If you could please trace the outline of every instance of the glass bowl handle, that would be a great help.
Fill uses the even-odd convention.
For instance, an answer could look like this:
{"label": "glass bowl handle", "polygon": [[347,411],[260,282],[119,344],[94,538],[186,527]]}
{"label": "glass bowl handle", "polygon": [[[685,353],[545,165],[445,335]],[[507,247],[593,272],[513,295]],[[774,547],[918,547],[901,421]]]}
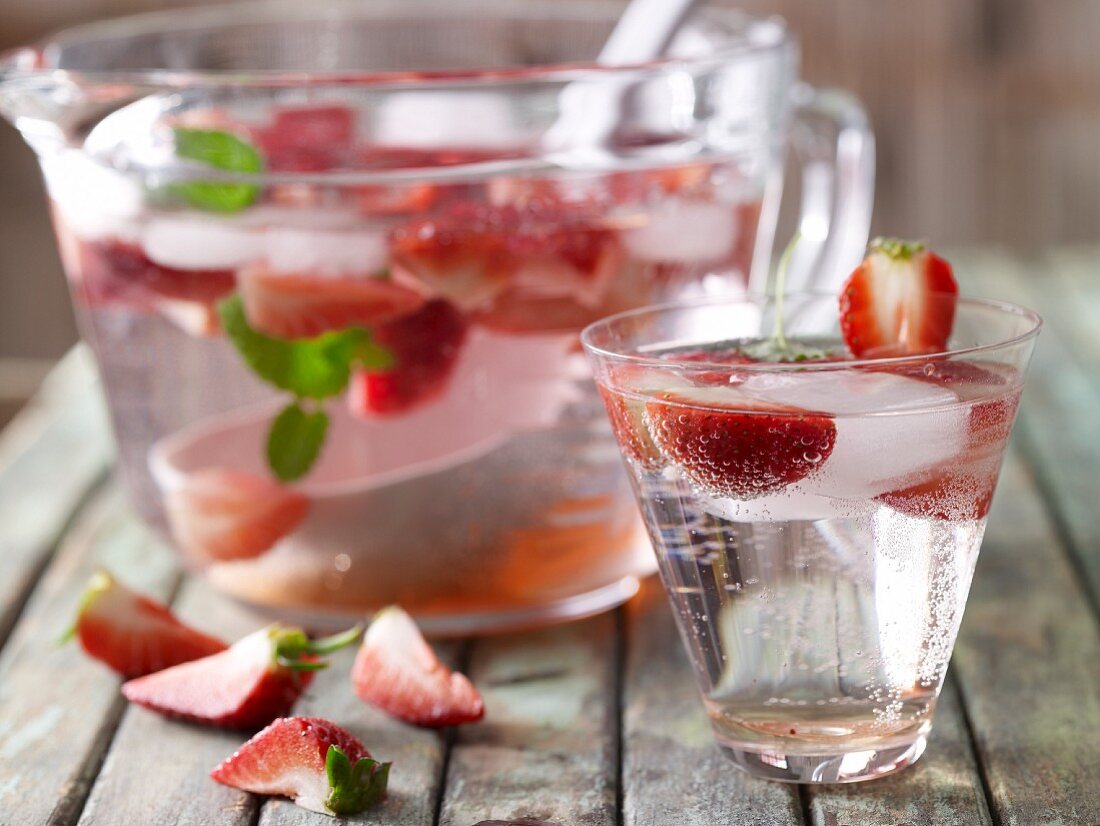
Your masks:
{"label": "glass bowl handle", "polygon": [[794,111],[790,134],[790,146],[801,169],[801,202],[798,223],[801,238],[791,262],[787,290],[837,290],[864,255],[869,233],[874,191],[875,159],[874,139],[866,113],[859,101],[849,93],[834,89],[816,89],[802,83],[793,90]]}

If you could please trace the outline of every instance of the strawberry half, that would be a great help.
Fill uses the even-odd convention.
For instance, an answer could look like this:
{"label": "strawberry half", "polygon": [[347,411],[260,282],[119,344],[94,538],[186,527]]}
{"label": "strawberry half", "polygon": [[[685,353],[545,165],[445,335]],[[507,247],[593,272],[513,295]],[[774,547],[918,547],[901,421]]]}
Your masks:
{"label": "strawberry half", "polygon": [[401,608],[389,607],[376,615],[363,640],[352,669],[352,684],[360,698],[399,719],[418,726],[439,727],[477,721],[484,716],[484,704],[479,694],[467,677],[444,666],[424,639],[414,621]]}
{"label": "strawberry half", "polygon": [[822,466],[832,452],[836,439],[836,428],[832,416],[771,403],[742,395],[730,388],[715,387],[666,392],[647,402],[645,412],[653,440],[665,455],[677,464],[689,478],[712,494],[746,500],[772,493],[805,478]]}
{"label": "strawberry half", "polygon": [[358,739],[342,727],[321,718],[290,717],[277,719],[253,737],[210,773],[212,779],[222,784],[253,793],[288,797],[305,809],[329,815],[355,814],[385,798],[390,763],[376,762]]}
{"label": "strawberry half", "polygon": [[85,652],[126,678],[134,678],[224,651],[227,646],[220,640],[189,627],[178,620],[167,607],[122,585],[107,572],[101,570],[92,576],[81,598],[75,622],[62,641],[75,637]]}
{"label": "strawberry half", "polygon": [[357,640],[362,630],[358,627],[329,638],[311,641],[301,629],[275,624],[244,637],[225,651],[123,683],[122,691],[127,700],[168,716],[226,728],[254,730],[287,713],[313,679],[313,671],[326,667],[319,655],[330,653]]}
{"label": "strawberry half", "polygon": [[308,514],[310,502],[304,494],[282,486],[262,476],[226,468],[209,468],[190,474],[180,488],[170,491],[165,498],[165,507],[171,533],[177,545],[200,561],[227,561],[253,558],[269,550],[274,544],[297,528]]}
{"label": "strawberry half", "polygon": [[275,273],[264,265],[254,264],[238,272],[238,287],[249,323],[255,328],[271,336],[287,339],[310,338],[326,332],[341,330],[353,326],[369,326],[415,312],[424,301],[418,293],[383,277],[358,277]]}
{"label": "strawberry half", "polygon": [[416,313],[374,328],[374,340],[393,354],[395,365],[387,371],[358,372],[353,378],[349,394],[349,406],[353,413],[362,416],[400,413],[439,396],[445,388],[457,361],[466,337],[467,322],[449,302],[437,299],[428,302]]}
{"label": "strawberry half", "polygon": [[891,239],[875,239],[867,256],[843,286],[840,297],[840,324],[843,337],[854,357],[878,358],[940,352],[946,349],[954,320],[958,289],[949,264],[922,244]]}

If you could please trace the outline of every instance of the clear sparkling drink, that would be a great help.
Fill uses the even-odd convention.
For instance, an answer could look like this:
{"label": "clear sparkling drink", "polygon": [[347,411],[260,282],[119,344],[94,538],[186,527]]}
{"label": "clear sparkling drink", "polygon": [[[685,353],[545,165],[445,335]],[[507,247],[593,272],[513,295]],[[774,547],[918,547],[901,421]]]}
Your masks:
{"label": "clear sparkling drink", "polygon": [[1023,374],[1018,358],[941,357],[875,363],[828,361],[811,365],[743,363],[735,343],[668,346],[671,325],[641,334],[649,323],[644,311],[622,322],[618,334],[663,342],[617,360],[592,351],[597,377],[632,480],[676,619],[690,656],[717,741],[736,762],[761,776],[794,781],[844,781],[874,776],[911,763],[922,753],[963,611],[1004,450],[1018,404]]}

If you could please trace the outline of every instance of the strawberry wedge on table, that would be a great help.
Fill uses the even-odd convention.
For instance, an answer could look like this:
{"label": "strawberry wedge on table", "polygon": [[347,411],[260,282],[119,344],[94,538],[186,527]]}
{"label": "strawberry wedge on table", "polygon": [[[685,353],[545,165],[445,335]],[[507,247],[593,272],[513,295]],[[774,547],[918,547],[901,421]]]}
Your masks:
{"label": "strawberry wedge on table", "polygon": [[867,256],[842,287],[840,298],[840,321],[842,334],[852,354],[858,358],[872,358],[917,355],[945,351],[953,326],[958,290],[950,265],[921,243],[879,238],[872,242]]}
{"label": "strawberry wedge on table", "polygon": [[385,796],[390,764],[374,760],[363,744],[344,728],[324,719],[293,717],[277,719],[253,737],[210,773],[211,778],[219,783],[248,792],[289,797],[299,806],[312,811],[336,816],[357,813],[382,800]]}
{"label": "strawberry wedge on table", "polygon": [[216,654],[227,649],[224,642],[190,627],[178,620],[165,605],[133,591],[120,583],[104,570],[93,575],[82,596],[75,623],[65,636],[66,640],[75,637],[85,652],[126,678],[140,677],[173,666]]}
{"label": "strawberry wedge on table", "polygon": [[244,637],[225,651],[126,682],[121,689],[127,700],[168,716],[226,728],[254,730],[287,713],[312,681],[314,672],[328,665],[320,657],[355,642],[362,630],[358,627],[332,637],[311,641],[301,629],[275,624]]}
{"label": "strawberry wedge on table", "polygon": [[351,674],[354,689],[360,698],[396,718],[422,727],[439,727],[477,721],[484,717],[484,704],[479,694],[467,677],[444,666],[423,637],[412,618],[400,608],[390,607],[380,612],[371,623],[356,657]]}

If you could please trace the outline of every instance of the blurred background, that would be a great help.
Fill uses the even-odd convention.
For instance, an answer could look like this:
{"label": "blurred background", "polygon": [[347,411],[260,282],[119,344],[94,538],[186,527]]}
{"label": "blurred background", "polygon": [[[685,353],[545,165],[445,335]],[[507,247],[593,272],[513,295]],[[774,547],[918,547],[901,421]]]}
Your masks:
{"label": "blurred background", "polygon": [[[803,76],[818,85],[839,85],[855,91],[868,107],[878,142],[878,178],[874,230],[933,239],[939,244],[990,244],[1025,252],[1054,245],[1100,240],[1100,48],[1100,3],[1090,0],[899,0],[744,0],[735,4],[754,13],[783,15],[803,42]],[[51,363],[76,340],[76,332],[49,225],[37,165],[14,129],[0,125],[0,386],[0,423],[29,395]],[[57,28],[97,18],[185,4],[175,0],[4,0],[0,49],[28,42]]]}

